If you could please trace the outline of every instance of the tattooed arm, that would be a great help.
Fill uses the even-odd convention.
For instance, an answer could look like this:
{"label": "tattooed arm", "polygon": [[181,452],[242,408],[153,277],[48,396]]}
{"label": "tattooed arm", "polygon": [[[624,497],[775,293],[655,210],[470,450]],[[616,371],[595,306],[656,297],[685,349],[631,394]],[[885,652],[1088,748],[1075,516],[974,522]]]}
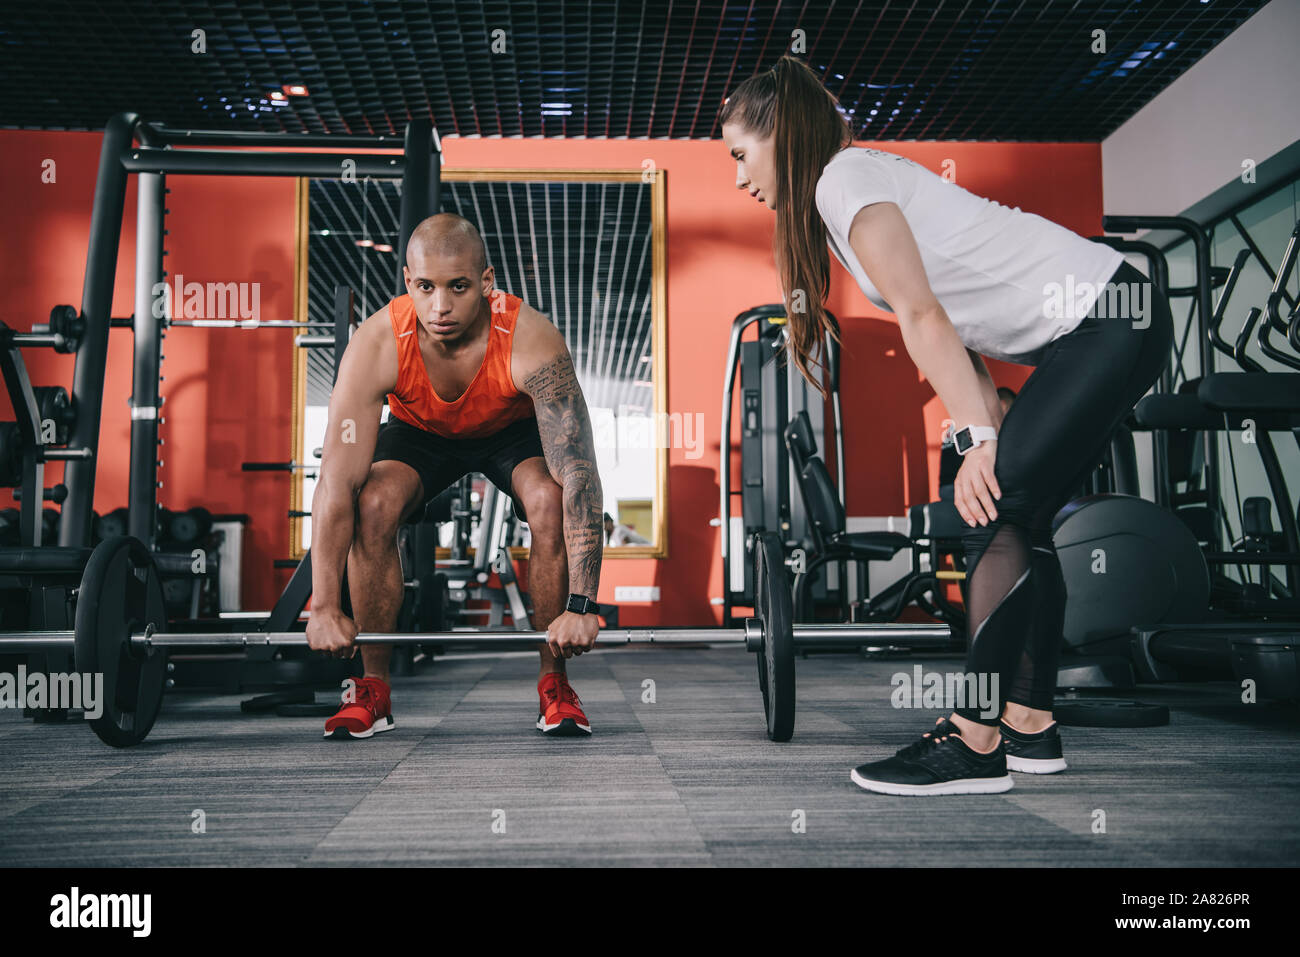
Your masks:
{"label": "tattooed arm", "polygon": [[[519,388],[532,398],[545,458],[551,475],[563,490],[563,523],[568,563],[570,592],[596,601],[604,546],[603,523],[603,491],[597,468],[593,431],[584,395],[578,383],[569,351],[561,333],[546,317],[524,305],[521,310],[516,330],[511,372]],[[595,633],[595,616],[569,615],[592,623],[589,630],[593,641]],[[579,652],[591,643],[579,643]]]}
{"label": "tattooed arm", "polygon": [[585,399],[579,386],[568,350],[562,348],[524,380],[524,391],[532,397],[546,461],[551,474],[563,489],[564,534],[569,561],[570,591],[594,599],[599,583],[603,544],[603,492],[596,465],[593,434]]}

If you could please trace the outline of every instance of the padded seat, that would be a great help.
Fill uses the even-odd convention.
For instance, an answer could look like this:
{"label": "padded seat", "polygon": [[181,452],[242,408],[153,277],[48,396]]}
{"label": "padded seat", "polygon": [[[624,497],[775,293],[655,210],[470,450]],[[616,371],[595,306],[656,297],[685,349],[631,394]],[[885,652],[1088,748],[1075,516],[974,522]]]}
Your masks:
{"label": "padded seat", "polygon": [[1136,406],[1133,416],[1139,429],[1189,429],[1214,431],[1223,428],[1222,417],[1211,412],[1194,392],[1175,394],[1158,394],[1145,397]]}
{"label": "padded seat", "polygon": [[938,538],[960,538],[965,527],[950,500],[915,507],[909,513],[911,536],[889,531],[846,532],[846,515],[823,461],[816,455],[816,445],[806,412],[801,412],[785,427],[785,441],[798,479],[798,488],[805,505],[814,546],[809,564],[794,577],[794,620],[805,621],[811,610],[811,585],[822,567],[831,561],[888,561],[904,551],[912,555],[912,570],[862,604],[866,621],[894,620],[910,604],[949,623],[958,631],[964,627],[964,613],[947,601],[933,574],[920,568],[920,555],[916,539],[929,539],[931,563],[938,564]]}
{"label": "padded seat", "polygon": [[1210,409],[1217,411],[1242,412],[1270,412],[1300,415],[1300,373],[1216,373],[1204,377],[1197,390],[1197,399]]}
{"label": "padded seat", "polygon": [[951,499],[937,501],[913,506],[909,509],[910,539],[954,539],[963,537],[970,528],[960,515]]}
{"label": "padded seat", "polygon": [[847,551],[846,557],[868,560],[888,560],[901,551],[912,547],[914,542],[906,536],[891,532],[867,531],[851,533],[846,532],[830,538],[828,544]]}

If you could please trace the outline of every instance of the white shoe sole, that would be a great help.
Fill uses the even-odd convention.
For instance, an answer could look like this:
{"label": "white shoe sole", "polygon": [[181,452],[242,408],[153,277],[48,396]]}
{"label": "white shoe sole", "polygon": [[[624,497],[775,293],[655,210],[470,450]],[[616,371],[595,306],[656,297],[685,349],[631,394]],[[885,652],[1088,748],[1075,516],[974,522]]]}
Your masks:
{"label": "white shoe sole", "polygon": [[1012,789],[1015,785],[1009,775],[998,778],[959,779],[927,785],[910,785],[873,781],[861,776],[855,768],[851,773],[851,780],[860,787],[878,793],[907,796],[989,793],[1001,793]]}
{"label": "white shoe sole", "polygon": [[1064,758],[1044,759],[1029,759],[1007,755],[1006,760],[1008,770],[1022,773],[1037,774],[1046,774],[1059,772],[1065,770],[1068,766]]}
{"label": "white shoe sole", "polygon": [[545,721],[544,717],[540,717],[536,723],[536,728],[544,733],[552,733],[562,726],[565,721],[569,721],[572,725],[587,734],[592,734],[591,729],[589,725],[582,724],[577,722],[572,719],[565,719],[553,725],[548,725]]}
{"label": "white shoe sole", "polygon": [[377,733],[388,731],[396,727],[391,717],[385,717],[378,720],[367,730],[363,732],[352,732],[345,728],[341,727],[331,731],[325,731],[324,737],[337,739],[348,738],[362,739],[370,737]]}

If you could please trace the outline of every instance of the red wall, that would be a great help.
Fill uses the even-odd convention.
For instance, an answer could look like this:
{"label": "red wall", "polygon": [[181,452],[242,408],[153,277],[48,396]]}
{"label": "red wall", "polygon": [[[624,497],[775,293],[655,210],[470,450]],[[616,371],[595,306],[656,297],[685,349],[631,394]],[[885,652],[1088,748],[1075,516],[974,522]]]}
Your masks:
{"label": "red wall", "polygon": [[[668,560],[616,559],[604,562],[600,599],[612,603],[615,585],[660,585],[659,605],[623,605],[623,623],[701,625],[719,619],[709,597],[722,594],[718,531],[708,523],[717,515],[721,380],[731,319],[751,306],[780,301],[779,281],[771,258],[771,213],[734,188],[734,169],[721,142],[449,139],[442,140],[448,168],[641,168],[647,158],[668,173],[668,410],[705,416],[704,457],[690,460],[683,449],[669,450]],[[161,504],[174,509],[201,504],[215,511],[246,512],[252,517],[244,559],[244,607],[269,609],[290,573],[272,568],[271,560],[288,555],[289,478],[281,473],[242,473],[244,460],[287,460],[290,453],[292,338],[287,330],[248,332],[176,328],[164,342]],[[844,325],[844,405],[849,514],[901,514],[908,505],[935,497],[941,407],[906,355],[895,322],[873,308],[834,259],[830,307]],[[54,303],[80,303],[99,134],[0,131],[0,200],[6,235],[0,282],[8,293],[4,322],[23,331],[46,319]],[[176,177],[170,183],[166,269],[195,281],[260,282],[263,319],[292,317],[295,249],[294,183],[288,179]],[[1093,144],[868,143],[912,158],[939,173],[950,158],[960,186],[1090,235],[1098,231],[1102,209],[1100,146]],[[95,507],[101,513],[126,503],[132,334],[126,329],[111,331]],[[134,182],[128,192],[113,313],[133,312]],[[71,384],[72,359],[41,350],[26,350],[34,384]],[[996,381],[1017,388],[1030,369],[990,362]],[[41,162],[48,157],[57,161],[57,183],[41,183]],[[48,468],[47,484],[60,480],[62,465]]]}

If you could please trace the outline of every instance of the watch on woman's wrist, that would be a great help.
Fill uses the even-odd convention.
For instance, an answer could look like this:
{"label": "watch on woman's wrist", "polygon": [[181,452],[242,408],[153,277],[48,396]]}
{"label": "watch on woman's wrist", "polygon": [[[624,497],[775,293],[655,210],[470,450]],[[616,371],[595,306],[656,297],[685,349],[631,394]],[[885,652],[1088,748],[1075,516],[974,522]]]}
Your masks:
{"label": "watch on woman's wrist", "polygon": [[953,438],[954,446],[959,455],[964,456],[978,446],[997,439],[997,429],[985,426],[976,426],[972,425],[953,432]]}

